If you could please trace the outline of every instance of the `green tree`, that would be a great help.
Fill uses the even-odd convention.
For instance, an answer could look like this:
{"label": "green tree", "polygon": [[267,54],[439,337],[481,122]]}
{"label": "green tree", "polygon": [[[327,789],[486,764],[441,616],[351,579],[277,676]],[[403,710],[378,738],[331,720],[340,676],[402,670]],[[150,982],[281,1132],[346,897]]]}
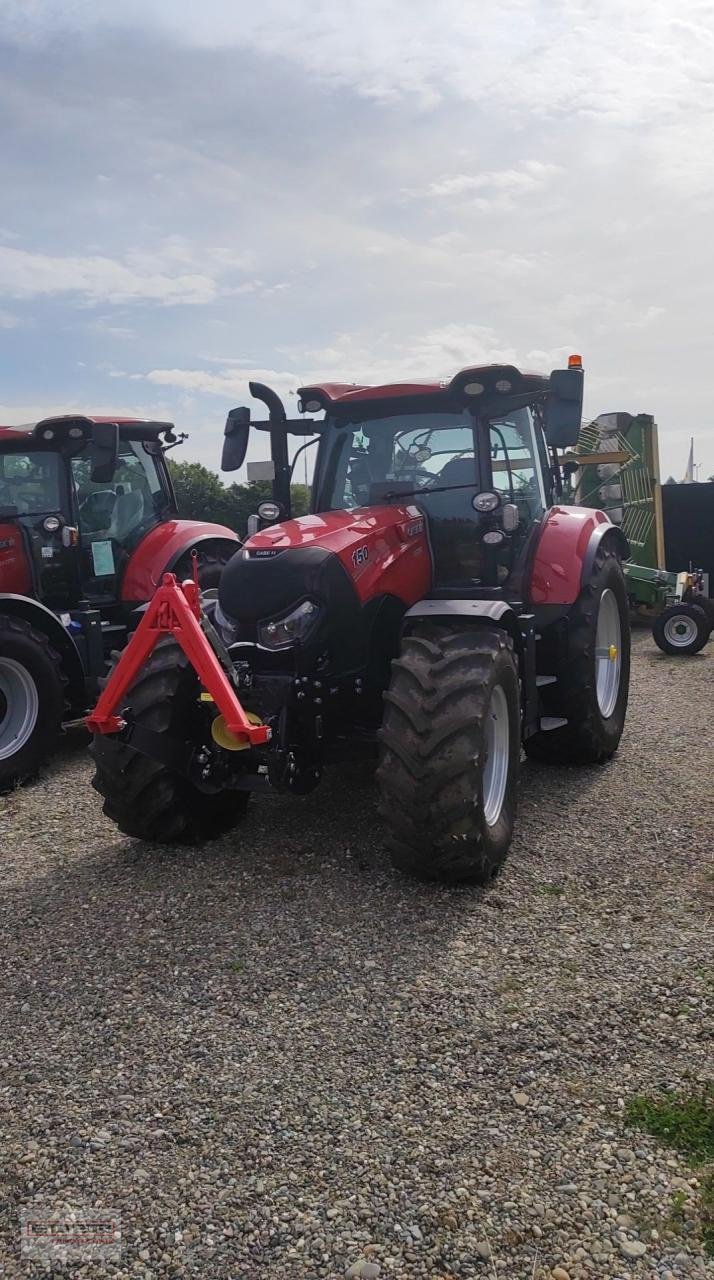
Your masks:
{"label": "green tree", "polygon": [[[179,515],[186,518],[223,523],[240,535],[245,537],[248,517],[256,512],[258,503],[272,499],[272,486],[270,481],[262,481],[245,484],[234,483],[226,487],[219,476],[198,462],[175,462],[171,460],[169,465],[176,494]],[[304,485],[296,484],[291,487],[292,517],[307,514],[310,498],[309,489]]]}
{"label": "green tree", "polygon": [[175,461],[169,459],[169,468],[175,491],[179,515],[184,518],[230,524],[231,506],[228,496],[229,492],[223,484],[218,475],[197,462]]}

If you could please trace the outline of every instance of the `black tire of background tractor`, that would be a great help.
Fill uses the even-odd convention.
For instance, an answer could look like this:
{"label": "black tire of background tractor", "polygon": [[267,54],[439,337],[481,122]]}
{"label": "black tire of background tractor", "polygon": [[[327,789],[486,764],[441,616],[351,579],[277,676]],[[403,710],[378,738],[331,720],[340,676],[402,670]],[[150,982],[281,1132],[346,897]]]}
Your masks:
{"label": "black tire of background tractor", "polygon": [[[186,779],[158,762],[140,754],[112,735],[95,735],[90,749],[96,769],[92,785],[104,798],[103,811],[127,836],[160,843],[194,844],[217,838],[234,827],[245,814],[249,797],[248,792],[226,791],[211,794],[200,791]],[[159,642],[126,697],[124,705],[129,708],[136,723],[159,733],[172,733],[183,740],[205,731],[199,704],[200,685],[181,647],[169,637]],[[121,655],[114,653],[112,670]]]}
{"label": "black tire of background tractor", "polygon": [[[385,703],[377,777],[380,790],[380,814],[388,829],[388,844],[394,866],[422,879],[485,884],[497,873],[505,858],[512,836],[516,807],[521,734],[518,677],[511,638],[502,630],[477,626],[456,631],[434,625],[423,625],[404,638],[400,657],[393,662],[391,680]],[[489,827],[483,812],[484,725],[494,687],[500,685],[505,695],[509,732],[507,777],[502,808],[496,821]]]}
{"label": "black tire of background tractor", "polygon": [[[64,708],[64,678],[59,655],[52,649],[45,634],[33,628],[24,619],[9,615],[0,615],[0,656],[20,665],[34,686],[38,703],[38,713],[34,727],[21,748],[0,761],[0,793],[35,777],[40,767],[56,748],[60,732]],[[2,718],[5,713],[5,700],[0,690],[0,743],[2,739]]]}
{"label": "black tire of background tractor", "polygon": [[[221,574],[224,567],[233,556],[234,552],[229,552],[223,548],[209,550],[197,546],[199,586],[203,592],[214,590],[218,588]],[[192,556],[188,554],[179,561],[174,571],[179,581],[193,577]],[[240,543],[235,543],[235,551],[239,549]]]}
{"label": "black tire of background tractor", "polygon": [[[630,632],[627,593],[621,563],[614,549],[606,544],[597,551],[589,584],[582,591],[569,615],[568,657],[563,670],[550,673],[559,676],[556,684],[545,686],[540,690],[545,716],[566,717],[569,724],[552,730],[539,732],[525,740],[524,747],[528,758],[551,764],[584,764],[601,763],[611,758],[617,749],[624,727],[629,691],[630,654]],[[621,666],[618,696],[611,716],[604,718],[598,704],[596,688],[596,636],[600,598],[606,589],[611,590],[617,602],[621,637],[620,652]]]}
{"label": "black tire of background tractor", "polygon": [[[655,619],[652,628],[653,638],[658,646],[664,653],[675,656],[683,656],[696,654],[707,644],[712,628],[712,623],[705,610],[700,605],[682,602],[668,607]],[[686,619],[690,630],[693,624],[694,636],[688,643],[679,645],[671,643],[666,634],[668,624],[678,617]]]}

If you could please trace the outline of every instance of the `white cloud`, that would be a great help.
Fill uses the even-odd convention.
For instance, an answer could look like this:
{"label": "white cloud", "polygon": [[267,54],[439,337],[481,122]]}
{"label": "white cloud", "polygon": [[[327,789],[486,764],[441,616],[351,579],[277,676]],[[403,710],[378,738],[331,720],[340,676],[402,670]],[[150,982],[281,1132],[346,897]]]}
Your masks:
{"label": "white cloud", "polygon": [[404,192],[411,197],[451,198],[474,196],[474,206],[484,208],[507,207],[524,196],[540,190],[556,175],[562,171],[560,166],[535,160],[528,160],[521,167],[470,174],[462,173],[442,177],[431,182],[425,188]]}
{"label": "white cloud", "polygon": [[89,304],[151,301],[166,305],[207,305],[223,294],[247,292],[268,292],[279,286],[256,280],[231,283],[233,273],[246,271],[255,262],[252,254],[235,252],[225,248],[210,248],[198,251],[181,237],[173,236],[165,240],[153,251],[129,250],[120,259],[98,254],[77,256],[42,253],[0,244],[0,291],[10,298],[29,298],[73,293]]}
{"label": "white cloud", "polygon": [[155,386],[173,388],[195,395],[207,394],[225,399],[250,399],[249,381],[260,381],[274,387],[283,397],[294,393],[300,385],[326,380],[377,385],[407,379],[447,378],[468,365],[495,363],[513,363],[547,372],[565,359],[571,348],[564,346],[538,351],[519,350],[501,341],[493,329],[473,324],[448,324],[401,340],[385,334],[374,335],[371,342],[362,335],[346,333],[336,335],[329,347],[283,351],[292,369],[238,368],[231,364],[219,369],[156,368],[144,374],[113,372],[114,377],[145,381]]}
{"label": "white cloud", "polygon": [[0,308],[0,329],[9,330],[17,327],[20,323],[20,318],[8,311]]}
{"label": "white cloud", "polygon": [[216,282],[203,274],[179,274],[172,276],[162,272],[141,270],[131,267],[125,262],[102,256],[81,257],[59,256],[0,247],[0,289],[9,297],[30,298],[42,295],[77,294],[90,303],[110,302],[115,303],[152,300],[167,304],[206,304],[217,296]]}
{"label": "white cloud", "polygon": [[230,0],[135,0],[72,0],[1,0],[5,29],[24,43],[45,39],[58,27],[85,29],[94,26],[164,29],[177,42],[209,49],[250,48],[270,57],[286,58],[324,83],[347,85],[360,95],[386,102],[413,95],[426,107],[452,97],[493,105],[511,116],[566,114],[606,118],[630,125],[667,120],[711,98],[712,11],[702,0],[682,0],[675,17],[670,0],[601,0],[596,6],[573,0],[544,5],[530,0],[481,0],[477,9],[458,0],[362,0],[357,12],[350,0],[334,0],[328,5],[310,5],[289,0],[265,0],[257,7]]}

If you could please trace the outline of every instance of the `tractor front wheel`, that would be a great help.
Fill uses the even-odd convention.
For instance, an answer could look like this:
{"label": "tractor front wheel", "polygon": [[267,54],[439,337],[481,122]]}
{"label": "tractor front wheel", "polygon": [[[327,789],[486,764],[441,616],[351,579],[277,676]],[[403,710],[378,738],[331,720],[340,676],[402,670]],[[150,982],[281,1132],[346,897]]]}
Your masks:
{"label": "tractor front wheel", "polygon": [[628,699],[630,663],[630,633],[627,594],[621,563],[615,551],[606,544],[598,550],[589,583],[584,587],[569,616],[568,653],[554,683],[544,687],[541,692],[544,716],[567,721],[557,727],[540,731],[524,741],[524,749],[530,758],[553,764],[584,764],[605,762],[617,750],[624,727]]}
{"label": "tractor front wheel", "polygon": [[[241,545],[237,541],[234,550],[230,551],[224,546],[197,547],[197,564],[199,584],[202,592],[217,591],[223,569]],[[193,576],[193,557],[189,554],[181,558],[175,568],[174,572],[178,580],[182,581]]]}
{"label": "tractor front wheel", "polygon": [[63,676],[59,657],[51,648],[46,636],[32,627],[23,618],[3,614],[0,618],[0,791],[6,790],[36,776],[41,764],[53,752],[59,737],[64,705]]}
{"label": "tractor front wheel", "polygon": [[698,605],[683,602],[668,607],[654,621],[652,631],[655,642],[664,653],[671,655],[690,655],[698,653],[708,641],[712,628],[712,624],[704,609]]}
{"label": "tractor front wheel", "polygon": [[[90,749],[95,764],[94,787],[104,798],[103,811],[125,835],[160,843],[196,844],[216,838],[233,828],[245,814],[249,798],[248,793],[232,791],[203,792],[182,776],[161,763],[139,753],[113,735],[96,734]],[[200,684],[182,649],[172,638],[165,638],[159,642],[126,697],[124,704],[136,724],[159,734],[166,734],[183,741],[199,741],[205,730],[200,702]],[[121,655],[116,652],[110,674]]]}
{"label": "tractor front wheel", "polygon": [[486,884],[496,873],[505,859],[512,837],[516,808],[520,742],[520,714],[518,677],[511,638],[503,631],[482,626],[457,631],[424,624],[404,638],[400,657],[393,662],[390,686],[386,693],[378,774],[381,815],[386,825],[392,861],[398,869],[425,879]]}

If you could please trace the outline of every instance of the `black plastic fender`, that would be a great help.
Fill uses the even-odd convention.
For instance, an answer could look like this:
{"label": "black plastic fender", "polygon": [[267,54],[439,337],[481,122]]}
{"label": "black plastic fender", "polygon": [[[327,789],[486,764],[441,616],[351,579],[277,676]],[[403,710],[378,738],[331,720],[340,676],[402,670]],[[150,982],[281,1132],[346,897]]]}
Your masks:
{"label": "black plastic fender", "polygon": [[611,523],[604,523],[597,526],[591,534],[583,561],[581,573],[581,588],[587,584],[590,580],[594,563],[598,550],[605,539],[613,543],[617,554],[623,562],[629,560],[631,556],[631,550],[628,540],[620,527]]}
{"label": "black plastic fender", "polygon": [[83,712],[86,708],[85,681],[84,665],[79,651],[71,635],[52,611],[48,607],[37,601],[25,596],[7,593],[0,595],[0,612],[24,619],[35,629],[44,633],[51,645],[61,657],[64,673],[68,679],[67,696],[73,708]]}
{"label": "black plastic fender", "polygon": [[477,624],[486,622],[501,627],[513,636],[516,647],[520,648],[523,637],[517,616],[509,603],[502,600],[471,600],[455,598],[456,599],[422,600],[410,608],[404,615],[403,630],[408,629],[410,622],[427,620],[451,622],[457,619]]}

